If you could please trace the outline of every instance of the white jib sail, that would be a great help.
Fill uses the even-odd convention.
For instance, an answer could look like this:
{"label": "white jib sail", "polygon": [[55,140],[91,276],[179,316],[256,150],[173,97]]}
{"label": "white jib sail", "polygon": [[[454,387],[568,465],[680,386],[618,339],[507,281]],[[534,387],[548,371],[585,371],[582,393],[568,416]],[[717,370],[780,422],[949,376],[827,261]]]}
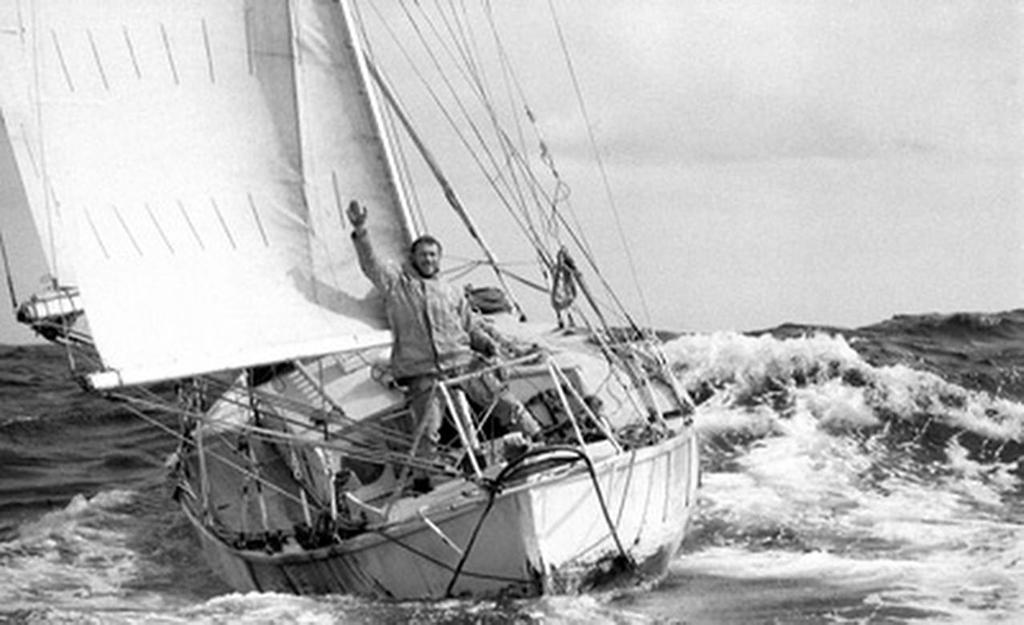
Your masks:
{"label": "white jib sail", "polygon": [[356,348],[389,340],[368,283],[361,275],[338,209],[357,198],[373,210],[374,239],[383,254],[401,254],[408,239],[399,201],[340,5],[322,0],[38,0],[5,7],[2,33],[5,74],[21,78],[16,94],[3,96],[4,117],[15,144],[19,167],[35,211],[57,211],[64,229],[57,251],[72,264],[94,337],[108,375],[93,376],[97,387],[138,383]]}

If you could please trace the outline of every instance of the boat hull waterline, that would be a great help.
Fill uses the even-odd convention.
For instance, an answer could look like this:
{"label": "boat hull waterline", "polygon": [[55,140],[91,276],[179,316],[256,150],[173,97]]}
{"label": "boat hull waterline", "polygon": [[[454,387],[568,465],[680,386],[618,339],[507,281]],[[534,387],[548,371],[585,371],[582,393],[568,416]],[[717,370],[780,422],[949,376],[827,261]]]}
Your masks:
{"label": "boat hull waterline", "polygon": [[368,529],[359,535],[319,549],[270,552],[235,547],[202,522],[193,500],[183,496],[181,506],[198,532],[207,561],[222,579],[237,590],[305,594],[343,593],[394,599],[434,599],[463,596],[485,597],[534,595],[588,590],[622,577],[655,579],[663,575],[682,542],[695,501],[698,478],[697,438],[691,427],[650,446],[607,455],[592,462],[592,473],[583,461],[540,470],[494,494],[465,479],[451,482],[424,496],[398,502],[408,511],[404,518]]}

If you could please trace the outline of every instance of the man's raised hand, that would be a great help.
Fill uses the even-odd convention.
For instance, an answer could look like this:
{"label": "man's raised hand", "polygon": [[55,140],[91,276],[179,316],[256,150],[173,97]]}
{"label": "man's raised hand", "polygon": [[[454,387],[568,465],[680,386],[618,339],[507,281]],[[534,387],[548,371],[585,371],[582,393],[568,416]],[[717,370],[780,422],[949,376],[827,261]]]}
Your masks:
{"label": "man's raised hand", "polygon": [[367,212],[366,208],[354,200],[349,203],[346,213],[350,223],[357,232],[365,229],[365,224],[367,220]]}

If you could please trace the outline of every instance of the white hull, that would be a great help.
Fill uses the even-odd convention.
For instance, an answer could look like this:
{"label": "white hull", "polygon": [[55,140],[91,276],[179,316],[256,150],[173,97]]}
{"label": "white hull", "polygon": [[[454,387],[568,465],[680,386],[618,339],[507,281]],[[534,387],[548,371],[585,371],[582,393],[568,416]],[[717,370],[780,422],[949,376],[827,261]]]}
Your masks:
{"label": "white hull", "polygon": [[[398,502],[408,513],[405,518],[380,525],[330,547],[272,553],[236,548],[208,530],[185,498],[183,508],[198,529],[208,561],[223,579],[239,591],[272,591],[304,594],[347,593],[401,599],[418,599],[468,595],[477,596],[520,595],[572,591],[598,585],[620,570],[652,577],[662,575],[681,542],[695,501],[698,465],[697,442],[691,428],[680,434],[637,450],[608,455],[593,462],[594,472],[604,504],[598,496],[585,461],[545,468],[516,480],[494,496],[467,481],[450,482],[428,495]],[[608,518],[614,526],[617,541],[610,530]]]}
{"label": "white hull", "polygon": [[[19,307],[19,318],[46,338],[83,352],[70,360],[80,380],[139,412],[160,411],[181,416],[178,496],[215,569],[237,589],[423,598],[561,591],[595,583],[618,564],[653,575],[661,572],[680,544],[694,500],[698,464],[695,438],[688,420],[672,433],[663,421],[693,412],[653,340],[633,322],[614,296],[607,307],[586,286],[569,248],[590,256],[589,244],[562,224],[558,196],[543,189],[552,181],[564,186],[546,149],[539,155],[555,179],[539,179],[500,127],[495,134],[509,174],[484,172],[540,262],[539,273],[517,276],[500,266],[362,45],[369,33],[345,0],[222,0],[215,2],[67,0],[33,3],[30,12],[7,10],[0,46],[2,133],[19,166],[19,182],[43,238],[56,289]],[[472,324],[464,313],[435,315],[424,284],[422,327],[435,352],[415,373],[445,375],[431,388],[445,404],[421,413],[423,394],[409,399],[387,363],[387,344],[407,340],[384,331],[383,285],[347,241],[353,230],[342,214],[352,200],[372,208],[368,234],[381,257],[402,261],[415,231],[402,185],[420,177],[395,168],[392,151],[401,139],[386,130],[377,91],[388,101],[504,289],[507,275],[550,291],[561,330],[531,328],[502,305]],[[463,369],[438,350],[467,350],[470,329],[479,342],[501,343],[502,366],[479,359]],[[481,102],[489,124],[504,118],[490,102]],[[607,328],[605,309],[618,315],[629,327]],[[408,486],[433,491],[418,497],[406,496]],[[160,385],[175,381],[175,399]],[[446,413],[440,430],[430,415]]]}

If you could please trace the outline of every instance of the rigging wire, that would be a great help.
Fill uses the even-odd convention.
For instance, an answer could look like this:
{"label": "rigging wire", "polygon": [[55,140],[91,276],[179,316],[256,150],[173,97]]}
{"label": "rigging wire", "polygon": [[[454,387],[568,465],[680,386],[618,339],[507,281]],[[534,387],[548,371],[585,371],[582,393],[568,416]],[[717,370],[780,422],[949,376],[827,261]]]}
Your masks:
{"label": "rigging wire", "polygon": [[456,48],[461,51],[465,68],[464,77],[477,95],[480,104],[491,123],[498,149],[502,151],[504,157],[506,170],[512,179],[509,184],[510,190],[515,193],[520,200],[520,210],[526,209],[521,200],[521,189],[517,181],[515,169],[511,167],[511,158],[509,152],[510,142],[504,133],[488,81],[482,56],[464,6],[461,12],[463,19],[459,19],[460,14],[455,8],[453,2],[449,0],[453,17],[450,20],[438,4],[438,11]]}
{"label": "rigging wire", "polygon": [[[412,169],[405,151],[405,144],[401,139],[401,135],[397,130],[397,124],[391,107],[381,107],[387,126],[387,131],[383,138],[393,145],[400,185],[409,192],[407,196],[411,205],[411,215],[416,234],[429,232],[428,222],[424,211],[423,204],[418,192],[418,188],[413,182]],[[369,36],[366,29],[366,23],[358,3],[353,1],[353,7],[362,43],[362,47],[370,61],[376,64],[372,40]]]}
{"label": "rigging wire", "polygon": [[[520,98],[524,103],[527,118],[531,123],[541,149],[541,159],[548,168],[556,182],[553,196],[545,196],[551,209],[551,216],[547,223],[549,230],[557,241],[558,223],[562,225],[612,298],[616,306],[608,309],[617,309],[631,325],[635,326],[625,309],[604,277],[597,265],[588,242],[583,238],[577,215],[569,204],[569,213],[576,223],[572,225],[568,224],[564,215],[558,208],[558,204],[568,199],[567,191],[568,187],[561,178],[551,155],[536,123],[536,119],[526,102],[525,93],[514,71],[496,26],[488,3],[487,16],[502,66],[510,76]],[[523,169],[535,180],[528,162],[522,158]],[[549,260],[544,266],[550,270],[554,264]],[[539,183],[530,187],[536,193],[540,187]],[[512,141],[502,134],[510,145]],[[517,122],[519,116],[514,116]],[[543,204],[537,201],[538,206]]]}
{"label": "rigging wire", "polygon": [[559,42],[583,120],[585,124],[590,144],[599,169],[607,198],[615,219],[618,234],[628,261],[630,272],[649,326],[651,323],[651,315],[647,302],[640,284],[634,260],[624,233],[619,213],[609,181],[606,167],[598,149],[592,123],[586,108],[581,88],[558,15],[552,0],[548,0],[548,4]]}
{"label": "rigging wire", "polygon": [[[553,178],[555,187],[550,194],[544,191],[537,177],[533,172],[527,159],[520,162],[529,179],[534,182],[530,187],[536,206],[549,206],[552,212],[558,211],[558,204],[565,203],[573,220],[576,230],[581,229],[578,217],[568,202],[569,195],[569,187],[562,178],[555,164],[547,143],[537,123],[536,116],[528,103],[524,88],[519,80],[495,22],[491,2],[488,0],[485,6],[487,19],[504,74],[511,81],[510,92],[514,86],[514,92],[522,103],[525,116],[529,122],[539,149],[539,157]],[[520,153],[527,154],[519,115],[513,115],[520,141]],[[558,221],[552,217],[545,219],[546,227],[551,235],[558,241]],[[581,252],[592,253],[586,241],[581,240]],[[543,203],[536,196],[538,189],[545,198]],[[516,110],[518,106],[512,105],[510,110]]]}
{"label": "rigging wire", "polygon": [[[483,154],[494,169],[493,173],[484,163],[484,158],[473,148],[471,143],[420,68],[401,39],[375,6],[374,9],[379,20],[432,100],[489,184],[496,196],[515,219],[516,214],[508,197],[499,185],[507,190],[511,187],[483,137],[477,125],[459,97],[451,81],[445,73],[436,55],[432,50],[422,30],[416,23],[413,17],[403,5],[406,17],[441,77],[450,94],[454,99],[474,136],[481,145]],[[535,248],[543,248],[543,243],[539,241],[531,241]]]}
{"label": "rigging wire", "polygon": [[[531,190],[531,196],[538,207],[543,205],[537,200],[537,193],[534,185],[538,183],[532,180],[527,160],[520,157],[526,151],[518,147],[506,131],[485,75],[482,69],[484,63],[477,63],[480,69],[473,73],[476,80],[480,102],[486,112],[491,123],[497,145],[504,158],[504,169],[508,174],[512,193],[519,212],[512,216],[528,241],[532,243],[543,273],[548,274],[553,261],[547,247],[552,244],[541,237],[535,226],[524,190],[524,186]],[[522,137],[511,89],[508,78],[508,68],[499,60],[499,65],[512,119]],[[469,38],[475,50],[477,43],[470,30]]]}
{"label": "rigging wire", "polygon": [[[476,157],[485,175],[494,185],[496,180],[507,184],[493,155],[477,124],[467,109],[462,99],[458,97],[458,91],[445,72],[439,59],[429,44],[425,35],[404,4],[402,6],[407,20],[412,27],[432,64],[466,122],[472,134],[480,145],[494,172],[490,172],[482,166],[482,162]],[[457,128],[453,118],[445,110],[445,115],[453,127]],[[452,52],[445,46],[441,47],[450,57]],[[425,79],[420,71],[416,69],[417,74],[425,83]],[[443,108],[439,98],[435,97],[435,102]],[[412,58],[406,55],[408,60]],[[465,136],[460,132],[460,136]]]}
{"label": "rigging wire", "polygon": [[[453,44],[459,51],[464,63],[468,75],[474,78],[484,93],[488,91],[486,84],[486,77],[483,71],[482,59],[471,32],[466,26],[467,22],[459,19],[460,12],[451,0],[448,3],[452,16],[449,18],[440,2],[435,5],[437,11]],[[465,9],[463,5],[461,13],[465,16]]]}
{"label": "rigging wire", "polygon": [[[247,427],[246,431],[252,433],[254,437],[262,440],[273,441],[281,441],[338,450],[343,449],[357,458],[365,458],[377,460],[383,460],[387,462],[396,462],[396,460],[387,455],[381,456],[379,453],[372,455],[375,450],[366,451],[366,455],[360,455],[357,453],[353,453],[349,447],[338,447],[323,443],[311,441],[302,437],[264,428],[254,427]],[[303,503],[299,498],[277,487],[270,481],[260,476],[258,472],[251,471],[245,467],[235,464],[229,459],[225,457],[218,458],[241,473],[254,480],[259,484],[264,484],[279,491],[282,495],[299,503]],[[602,497],[600,489],[592,464],[587,460],[588,464],[590,464],[589,469],[604,515],[621,552],[626,555],[618,538],[615,534],[615,527],[610,518],[608,510]],[[188,441],[187,437],[173,431],[167,426],[161,424],[155,419],[150,420],[141,410],[136,409],[140,418],[169,431],[175,436],[187,443]],[[233,402],[242,407],[247,405],[242,399],[227,399],[224,401]],[[204,423],[215,423],[217,419],[209,419],[202,415],[200,418]],[[465,559],[464,557],[455,571],[457,577],[461,570]],[[310,406],[305,408],[316,413],[322,412]],[[510,163],[514,160],[510,155],[506,155],[507,162]],[[586,457],[578,450],[574,450],[575,453],[580,454],[586,461]],[[213,457],[218,457],[215,452],[207,452]],[[407,455],[402,455],[402,458],[408,461],[410,460]],[[380,532],[380,533],[390,540],[394,539]],[[449,588],[454,584],[456,578],[453,578]],[[355,445],[356,441],[345,441]],[[280,418],[285,419],[287,418],[280,415],[275,415]],[[189,413],[183,411],[182,413],[189,417]],[[409,547],[396,540],[400,544],[404,547]],[[298,482],[305,487],[305,483],[301,481]],[[476,531],[474,531],[473,541],[476,537]],[[138,401],[138,398],[132,398],[132,401]],[[285,398],[279,398],[280,400],[289,401]],[[490,508],[490,501],[488,505],[488,511]],[[483,518],[479,521],[482,525]],[[302,426],[308,427],[307,423]],[[225,386],[232,388],[229,384]],[[514,185],[515,189],[519,185]],[[296,400],[295,404],[300,404]]]}
{"label": "rigging wire", "polygon": [[[408,20],[417,34],[420,42],[433,62],[435,69],[441,76],[443,81],[473,130],[473,134],[483,147],[484,153],[494,168],[499,172],[496,176],[492,176],[483,164],[483,160],[472,147],[435,91],[426,80],[422,72],[398,37],[378,12],[378,16],[402,53],[454,131],[477,164],[506,208],[516,218],[517,224],[541,255],[542,265],[546,268],[552,267],[551,254],[546,245],[535,233],[531,237],[530,231],[516,215],[508,199],[496,185],[499,181],[505,189],[511,188],[508,181],[500,172],[502,171],[465,106],[429,44],[423,31],[416,23],[407,9],[403,9]],[[575,243],[585,254],[591,267],[600,275],[592,256],[586,252],[590,247],[575,233],[578,228],[572,228],[566,224]],[[511,140],[502,132],[502,146],[514,145]],[[442,46],[460,69],[461,67],[447,46]],[[486,104],[486,94],[481,94],[479,88],[473,90]],[[548,197],[548,204],[557,205],[558,197],[552,198]],[[528,162],[516,153],[515,157],[521,165]],[[556,221],[565,224],[564,216],[558,214]],[[555,190],[564,189],[564,182],[559,185]],[[602,278],[602,282],[610,292],[610,287]],[[530,172],[528,165],[523,167],[524,171]],[[533,176],[536,185],[534,189],[539,188],[539,184]],[[462,71],[463,77],[468,80],[465,71]]]}
{"label": "rigging wire", "polygon": [[379,74],[374,70],[372,74],[382,92],[396,108],[396,113],[442,190],[446,201],[462,222],[469,236],[474,239],[485,256],[497,279],[510,298],[514,307],[519,314],[520,319],[525,321],[526,317],[524,310],[507,287],[504,276],[501,272],[496,258],[482,236],[447,178],[441,170],[436,160],[415,131],[404,112],[397,109],[397,105],[391,97],[392,93]]}
{"label": "rigging wire", "polygon": [[398,166],[400,182],[408,191],[412,206],[412,211],[415,222],[414,226],[418,229],[417,234],[429,232],[429,228],[422,201],[419,195],[417,186],[412,183],[412,175],[410,163],[405,151],[405,145],[397,131],[397,123],[392,112],[389,107],[384,107],[388,128],[389,141],[393,143],[398,160]]}
{"label": "rigging wire", "polygon": [[[463,5],[462,10],[463,19],[460,20],[454,4],[450,2],[453,17],[449,19],[438,4],[438,11],[449,35],[455,42],[455,46],[461,53],[465,69],[462,73],[472,92],[476,94],[480,105],[486,114],[491,124],[497,146],[504,158],[504,167],[492,162],[496,168],[507,173],[509,180],[505,183],[514,201],[507,204],[507,209],[521,231],[537,253],[542,267],[545,272],[552,263],[546,244],[538,234],[532,222],[516,167],[519,151],[505,131],[494,102],[484,69],[484,63]],[[518,212],[511,207],[514,202],[518,207]],[[441,40],[434,27],[435,36]]]}
{"label": "rigging wire", "polygon": [[[434,470],[439,469],[433,462],[421,459],[409,458],[408,454],[397,452],[383,452],[377,447],[367,446],[357,439],[351,439],[340,436],[332,440],[313,440],[294,433],[277,430],[246,423],[240,430],[258,440],[279,443],[288,443],[299,447],[325,449],[345,453],[348,457],[377,464],[404,464],[421,469]],[[199,413],[184,408],[169,406],[166,401],[148,389],[138,389],[142,391],[136,396],[125,393],[110,393],[111,397],[152,409],[175,413],[182,417],[188,418],[214,428],[232,428],[239,424],[226,418],[222,419],[213,418],[207,413]],[[274,416],[284,422],[313,431],[318,429],[275,412]],[[228,403],[245,409],[249,406],[242,400],[229,400],[221,398]],[[150,398],[146,399],[146,391],[150,394]],[[373,433],[373,429],[369,427],[368,432]],[[387,442],[385,433],[383,441]],[[391,438],[398,438],[392,434]]]}
{"label": "rigging wire", "polygon": [[[402,4],[402,10],[420,42],[462,114],[466,118],[473,135],[482,146],[484,154],[498,173],[492,175],[457,124],[452,114],[442,102],[437,92],[431,85],[398,35],[376,7],[372,4],[377,17],[443,116],[490,184],[499,199],[511,213],[511,203],[498,186],[499,181],[503,187],[508,188],[508,181],[502,176],[492,153],[483,140],[479,129],[473,120],[428,42],[422,28],[418,26],[408,9]],[[553,211],[554,220],[563,224],[577,247],[582,251],[587,262],[617,305],[618,314],[623,315],[630,324],[636,327],[600,270],[597,266],[592,254],[588,253],[589,247],[582,239],[575,228],[568,225],[560,211]],[[537,250],[546,250],[546,245],[540,240],[532,239]],[[525,234],[528,229],[521,228]],[[474,89],[474,93],[480,93]]]}
{"label": "rigging wire", "polygon": [[[380,536],[386,540],[438,566],[454,573],[460,573],[468,577],[521,584],[529,580],[470,571],[458,570],[446,563],[394,536],[387,532],[385,527],[368,527],[366,530]],[[274,491],[280,496],[301,506],[307,505],[303,499],[285,490],[251,470],[216,452],[206,450],[204,453],[228,466],[254,482]],[[160,422],[129,403],[125,407],[139,418],[164,431],[186,444],[192,443],[187,437]],[[314,498],[313,502],[321,512],[326,511],[326,506],[316,500],[314,493],[309,492],[307,486],[300,482],[303,489]],[[132,400],[132,396],[126,396],[121,399]]]}
{"label": "rigging wire", "polygon": [[[512,71],[511,64],[503,45],[496,26],[490,1],[488,0],[484,7],[485,14],[501,69],[501,74],[508,102],[509,111],[513,112],[511,117],[519,143],[518,150],[511,150],[513,158],[522,155],[528,154],[524,132],[519,116],[514,113],[517,109],[515,88],[517,88],[525,110],[530,113],[515,75]],[[527,159],[523,159],[520,164],[524,171],[528,189],[535,205],[542,208],[545,204],[541,200],[538,192],[539,182],[534,175]],[[524,220],[531,234],[535,240],[541,240],[530,211],[526,210],[526,197],[520,197],[520,203],[523,207]],[[539,250],[537,254],[541,255],[543,268],[547,271],[551,263],[549,259],[544,257],[545,251]]]}
{"label": "rigging wire", "polygon": [[[279,394],[266,392],[256,387],[253,391],[257,400],[275,409],[275,417],[287,425],[311,431],[320,431],[319,427],[311,421],[322,420],[324,412],[301,400],[289,398]],[[346,437],[346,433],[370,434],[376,437],[382,442],[406,447],[411,446],[412,436],[398,430],[364,420],[357,420],[334,413],[335,417],[346,427],[346,432],[337,434],[333,439],[356,445],[362,444],[358,439]],[[220,387],[219,400],[244,410],[249,408],[248,401],[234,398],[232,394],[238,392],[240,387],[234,384],[226,384],[205,376],[202,380],[215,388]],[[307,445],[309,439],[295,438],[294,434],[281,433],[275,437],[284,440],[299,440]],[[290,417],[281,411],[289,411],[308,418],[310,422],[304,422]],[[216,424],[218,420],[204,417],[205,421]],[[231,425],[226,416],[221,423]],[[322,446],[333,448],[332,444]]]}
{"label": "rigging wire", "polygon": [[[497,112],[492,104],[493,100],[484,67],[483,59],[469,25],[468,15],[464,20],[459,20],[459,13],[449,0],[452,14],[451,18],[445,13],[440,2],[435,6],[455,49],[459,52],[463,66],[460,73],[472,92],[477,95],[479,103],[486,114],[495,133],[498,148],[506,152],[501,135],[501,126],[498,122]],[[435,27],[431,24],[434,35],[451,58],[453,56]],[[510,191],[517,191],[517,186],[514,180],[508,184]],[[429,16],[421,9],[429,24]],[[492,164],[498,168],[496,159]],[[458,62],[454,66],[459,67]],[[515,173],[509,170],[509,174]],[[463,6],[463,16],[465,11]]]}
{"label": "rigging wire", "polygon": [[[162,423],[158,420],[148,415],[134,404],[141,400],[130,395],[115,394],[110,397],[125,401],[124,407],[136,417],[169,434],[181,443],[191,444],[191,440],[185,435]],[[280,495],[301,504],[301,499],[268,481],[251,472],[246,468],[236,463],[224,456],[216,452],[205,450],[207,455],[220,461],[245,476],[262,482]]]}

